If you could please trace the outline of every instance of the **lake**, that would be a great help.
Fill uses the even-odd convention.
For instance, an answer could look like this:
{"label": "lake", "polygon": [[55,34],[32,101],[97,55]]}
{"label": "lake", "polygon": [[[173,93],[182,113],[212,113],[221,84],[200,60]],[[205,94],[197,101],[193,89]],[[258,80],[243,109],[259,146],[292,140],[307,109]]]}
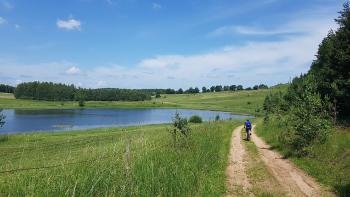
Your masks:
{"label": "lake", "polygon": [[22,110],[8,109],[1,112],[6,116],[5,120],[5,124],[0,130],[0,134],[40,131],[63,131],[84,129],[102,127],[120,127],[138,125],[170,123],[176,111],[182,116],[188,118],[193,115],[198,115],[204,120],[214,120],[217,115],[219,115],[221,119],[235,119],[242,120],[250,117],[251,116],[237,115],[225,112],[208,111],[204,110],[172,109],[62,109],[40,110]]}

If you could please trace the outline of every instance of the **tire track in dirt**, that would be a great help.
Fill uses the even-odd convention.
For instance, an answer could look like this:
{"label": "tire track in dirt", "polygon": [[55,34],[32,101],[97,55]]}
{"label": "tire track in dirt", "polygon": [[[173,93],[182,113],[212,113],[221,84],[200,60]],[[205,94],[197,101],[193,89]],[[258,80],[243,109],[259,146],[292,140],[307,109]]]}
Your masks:
{"label": "tire track in dirt", "polygon": [[331,193],[323,190],[318,183],[304,172],[295,166],[292,162],[287,159],[283,159],[283,157],[278,153],[272,150],[270,146],[266,144],[263,140],[256,135],[254,129],[252,133],[252,140],[258,148],[260,156],[263,161],[283,188],[290,196],[305,196],[309,197],[330,196],[335,196]]}
{"label": "tire track in dirt", "polygon": [[245,169],[245,161],[244,163],[245,150],[242,144],[241,133],[243,126],[241,126],[234,129],[231,139],[231,142],[229,154],[229,163],[226,170],[227,181],[226,182],[227,188],[229,189],[229,193],[225,196],[235,196],[239,195],[244,196],[253,196],[253,194],[249,191],[251,187],[251,185],[248,179]]}

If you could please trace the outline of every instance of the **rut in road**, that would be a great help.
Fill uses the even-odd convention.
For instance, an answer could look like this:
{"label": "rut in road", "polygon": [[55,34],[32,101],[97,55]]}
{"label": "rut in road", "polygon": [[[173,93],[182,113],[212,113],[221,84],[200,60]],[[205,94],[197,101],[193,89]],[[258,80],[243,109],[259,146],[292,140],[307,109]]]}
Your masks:
{"label": "rut in road", "polygon": [[287,159],[283,159],[283,157],[278,153],[272,150],[270,146],[266,144],[263,140],[256,135],[253,128],[252,136],[252,140],[258,148],[260,156],[263,161],[268,168],[272,173],[271,173],[277,180],[286,192],[288,194],[291,196],[305,196],[309,197],[328,196],[334,196],[333,194],[322,189],[318,183],[314,179],[307,175],[301,170],[295,166],[292,162]]}
{"label": "rut in road", "polygon": [[246,166],[244,159],[245,153],[246,155],[245,150],[242,144],[241,133],[243,126],[241,126],[234,129],[231,139],[231,142],[229,154],[229,163],[226,170],[227,181],[226,182],[229,193],[227,196],[238,196],[236,195],[245,196],[253,196],[253,194],[249,191],[251,187],[251,185],[249,182],[245,169],[245,164]]}

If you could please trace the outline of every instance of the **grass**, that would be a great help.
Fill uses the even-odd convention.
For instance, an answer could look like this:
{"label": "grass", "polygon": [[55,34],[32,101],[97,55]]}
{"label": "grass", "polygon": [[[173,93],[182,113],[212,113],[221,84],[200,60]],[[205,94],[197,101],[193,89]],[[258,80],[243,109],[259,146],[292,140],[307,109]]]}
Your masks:
{"label": "grass", "polygon": [[[350,129],[345,129],[335,128],[329,140],[324,144],[315,144],[310,147],[311,155],[306,157],[296,157],[290,156],[289,159],[293,161],[298,166],[309,174],[317,179],[321,183],[335,191],[338,196],[349,196],[350,194],[350,144]],[[278,137],[284,128],[280,128],[277,124],[264,124],[260,121],[257,127],[257,134],[262,137],[274,148],[281,152],[284,155],[289,155],[289,150],[278,141]]]}
{"label": "grass", "polygon": [[[114,101],[89,101],[85,103],[85,108],[171,108],[194,109],[213,110],[220,111],[233,112],[243,114],[254,114],[257,112],[261,111],[261,107],[264,100],[265,96],[271,92],[283,90],[286,88],[286,85],[282,85],[266,90],[239,91],[233,92],[201,93],[197,94],[168,95],[164,95],[160,98],[154,98],[149,101],[128,102]],[[0,94],[0,107],[6,109],[65,109],[80,108],[78,102],[66,101],[63,102],[59,101],[44,101],[32,100],[14,99],[13,96],[6,94],[8,96],[1,96],[4,94]]]}
{"label": "grass", "polygon": [[178,141],[177,147],[173,146],[171,134],[167,130],[171,125],[153,125],[138,127],[116,128],[103,128],[84,131],[49,133],[38,133],[9,135],[7,140],[0,142],[0,171],[15,169],[49,166],[58,166],[51,168],[19,171],[10,173],[0,173],[0,196],[219,196],[225,193],[225,176],[224,172],[227,164],[227,157],[232,129],[240,123],[229,121],[218,121],[191,125],[192,134],[190,139]]}
{"label": "grass", "polygon": [[0,92],[0,98],[7,99],[14,99],[14,95],[10,93],[4,93]]}

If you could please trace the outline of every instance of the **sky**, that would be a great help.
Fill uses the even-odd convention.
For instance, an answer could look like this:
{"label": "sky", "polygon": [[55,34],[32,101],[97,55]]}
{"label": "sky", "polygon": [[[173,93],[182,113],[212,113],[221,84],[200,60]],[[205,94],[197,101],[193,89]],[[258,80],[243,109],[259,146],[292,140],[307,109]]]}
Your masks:
{"label": "sky", "polygon": [[245,87],[263,83],[271,86],[276,84],[289,82],[292,78],[308,71],[317,51],[318,45],[331,29],[336,30],[338,25],[334,22],[345,1],[339,0],[202,0],[175,1],[165,0],[152,1],[142,0],[0,0],[0,83],[13,85],[30,81],[49,81],[75,85],[80,87],[93,88],[111,87],[120,88],[182,88],[221,85],[241,84]]}

